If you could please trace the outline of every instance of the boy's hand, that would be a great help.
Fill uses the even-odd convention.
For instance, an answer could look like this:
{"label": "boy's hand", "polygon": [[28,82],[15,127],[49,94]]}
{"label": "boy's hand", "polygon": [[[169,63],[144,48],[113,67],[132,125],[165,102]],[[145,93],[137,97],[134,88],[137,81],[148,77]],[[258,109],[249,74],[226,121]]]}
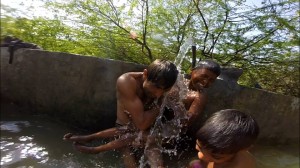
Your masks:
{"label": "boy's hand", "polygon": [[63,140],[67,141],[71,141],[71,139],[70,138],[74,135],[72,133],[68,133],[63,136]]}
{"label": "boy's hand", "polygon": [[91,140],[86,137],[88,136],[83,136],[73,135],[72,133],[68,133],[63,136],[63,140],[68,141],[75,142],[86,143],[90,141]]}

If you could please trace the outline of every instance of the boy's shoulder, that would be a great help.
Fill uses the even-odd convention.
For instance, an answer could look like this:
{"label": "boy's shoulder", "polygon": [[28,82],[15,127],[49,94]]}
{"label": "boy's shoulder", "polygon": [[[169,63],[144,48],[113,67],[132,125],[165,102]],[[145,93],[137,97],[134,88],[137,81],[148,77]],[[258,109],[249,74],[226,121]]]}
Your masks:
{"label": "boy's shoulder", "polygon": [[235,162],[229,167],[232,168],[254,168],[256,167],[256,163],[255,159],[251,153],[247,151],[242,151],[238,152],[233,162]]}
{"label": "boy's shoulder", "polygon": [[256,164],[255,159],[252,154],[247,151],[241,151],[239,152],[238,152],[234,159],[230,162],[228,162],[225,164],[217,164],[213,162],[209,162],[208,164],[204,164],[198,159],[192,160],[189,164],[187,168],[225,168],[256,168]]}
{"label": "boy's shoulder", "polygon": [[136,83],[137,82],[137,78],[141,77],[142,75],[142,73],[134,72],[129,72],[125,73],[118,77],[117,82],[117,88],[120,85],[131,85]]}
{"label": "boy's shoulder", "polygon": [[241,151],[236,154],[236,156],[232,160],[225,163],[215,164],[217,163],[211,162],[209,163],[206,168],[256,168],[255,158],[247,151]]}

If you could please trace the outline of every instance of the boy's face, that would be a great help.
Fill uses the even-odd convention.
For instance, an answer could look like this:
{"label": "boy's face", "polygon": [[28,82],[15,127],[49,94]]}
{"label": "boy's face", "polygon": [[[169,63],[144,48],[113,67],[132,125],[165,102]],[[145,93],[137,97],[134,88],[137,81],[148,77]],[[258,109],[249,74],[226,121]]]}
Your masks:
{"label": "boy's face", "polygon": [[163,94],[169,90],[170,89],[165,89],[159,86],[154,83],[147,80],[145,82],[144,80],[143,87],[144,92],[148,98],[160,98]]}
{"label": "boy's face", "polygon": [[228,162],[236,155],[234,154],[215,154],[210,151],[206,149],[202,148],[200,143],[197,139],[196,141],[196,149],[198,152],[198,158],[203,161],[209,163],[209,162],[213,162],[217,164]]}
{"label": "boy's face", "polygon": [[192,71],[191,75],[191,79],[190,81],[193,87],[197,90],[202,90],[203,88],[207,88],[211,86],[214,81],[216,80],[217,76],[216,74],[209,70],[204,68],[200,69],[196,69]]}
{"label": "boy's face", "polygon": [[170,90],[170,88],[166,89],[161,86],[160,86],[157,84],[150,81],[148,81],[147,77],[148,73],[146,69],[145,69],[143,73],[143,80],[144,78],[143,86],[143,90],[147,97],[150,98],[159,98],[166,92]]}

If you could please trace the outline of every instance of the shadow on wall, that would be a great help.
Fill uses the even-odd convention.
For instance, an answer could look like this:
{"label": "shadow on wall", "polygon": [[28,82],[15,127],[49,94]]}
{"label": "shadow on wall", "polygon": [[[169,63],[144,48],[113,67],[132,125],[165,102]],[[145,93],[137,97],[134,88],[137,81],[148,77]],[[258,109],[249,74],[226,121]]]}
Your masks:
{"label": "shadow on wall", "polygon": [[[45,113],[73,125],[92,130],[99,130],[114,126],[116,110],[115,84],[117,77],[126,72],[133,71],[142,71],[146,66],[132,63],[113,60],[62,53],[38,50],[20,49],[15,52],[15,58],[13,63],[9,65],[9,54],[6,48],[1,48],[1,99],[8,99],[23,105],[28,105],[34,111],[38,113]],[[299,98],[281,95],[257,89],[240,86],[235,82],[242,73],[233,69],[234,75],[224,73],[233,72],[226,70],[219,76],[223,79],[217,79],[213,86],[208,91],[209,98],[204,114],[199,118],[199,122],[193,126],[194,130],[200,127],[201,123],[214,112],[228,108],[235,108],[253,115],[257,120],[260,126],[261,131],[259,140],[272,139],[274,143],[284,143],[288,141],[295,140],[299,143]]]}

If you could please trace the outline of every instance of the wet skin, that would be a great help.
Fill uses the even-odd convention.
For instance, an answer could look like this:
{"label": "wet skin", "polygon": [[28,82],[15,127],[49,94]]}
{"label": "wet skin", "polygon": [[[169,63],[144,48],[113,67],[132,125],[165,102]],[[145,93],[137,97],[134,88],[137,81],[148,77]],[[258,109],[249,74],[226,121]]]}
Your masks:
{"label": "wet skin", "polygon": [[196,142],[196,149],[198,152],[199,163],[200,163],[206,168],[254,168],[256,167],[256,163],[254,158],[248,151],[249,147],[245,149],[241,149],[241,150],[233,154],[219,154],[213,153],[208,149],[203,148],[200,141],[199,143],[198,139]]}
{"label": "wet skin", "polygon": [[194,69],[191,74],[191,78],[189,84],[189,89],[197,91],[201,91],[204,88],[208,88],[213,84],[217,77],[217,75],[211,71],[207,69]]}
{"label": "wet skin", "polygon": [[201,161],[202,160],[207,163],[211,162],[218,163],[223,163],[231,160],[235,155],[233,154],[215,154],[208,150],[204,148],[203,149],[199,141],[197,139],[196,144],[196,149],[198,152],[198,157]]}

